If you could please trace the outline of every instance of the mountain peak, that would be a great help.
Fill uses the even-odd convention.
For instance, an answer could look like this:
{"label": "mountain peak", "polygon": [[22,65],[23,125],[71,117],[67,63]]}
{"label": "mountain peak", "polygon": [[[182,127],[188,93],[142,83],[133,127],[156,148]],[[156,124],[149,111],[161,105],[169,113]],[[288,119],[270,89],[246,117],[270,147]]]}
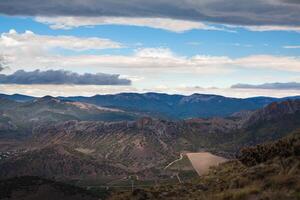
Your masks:
{"label": "mountain peak", "polygon": [[49,103],[54,102],[52,103],[57,103],[61,102],[61,100],[57,98],[47,95],[47,96],[42,97],[35,100],[34,102],[38,102]]}
{"label": "mountain peak", "polygon": [[293,114],[300,112],[300,100],[294,99],[296,100],[288,100],[281,102],[274,102],[263,108],[254,112],[253,113],[248,119],[245,124],[246,126],[250,126],[254,124],[259,121],[263,121],[275,119],[279,118],[284,115]]}

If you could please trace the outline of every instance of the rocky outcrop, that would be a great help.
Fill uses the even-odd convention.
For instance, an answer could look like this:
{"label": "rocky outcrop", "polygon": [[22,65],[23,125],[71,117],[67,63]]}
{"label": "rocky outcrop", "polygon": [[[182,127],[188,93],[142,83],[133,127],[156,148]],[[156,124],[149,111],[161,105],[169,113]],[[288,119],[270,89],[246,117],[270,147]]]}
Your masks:
{"label": "rocky outcrop", "polygon": [[300,100],[286,100],[288,101],[278,102],[274,102],[263,108],[252,113],[244,123],[243,125],[244,127],[248,127],[256,124],[259,123],[271,120],[275,120],[287,115],[292,115],[298,113],[300,113]]}

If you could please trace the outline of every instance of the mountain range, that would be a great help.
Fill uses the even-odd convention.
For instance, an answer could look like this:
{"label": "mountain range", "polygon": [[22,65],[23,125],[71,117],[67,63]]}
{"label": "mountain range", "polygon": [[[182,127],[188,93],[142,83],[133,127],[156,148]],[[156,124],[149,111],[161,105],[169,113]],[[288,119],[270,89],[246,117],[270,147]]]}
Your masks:
{"label": "mountain range", "polygon": [[[205,117],[225,117],[244,110],[255,110],[263,107],[273,102],[278,102],[290,99],[299,99],[299,96],[281,98],[263,97],[255,97],[242,99],[240,98],[233,98],[216,95],[202,94],[194,94],[189,96],[179,95],[172,95],[160,93],[146,93],[142,94],[138,93],[119,93],[121,94],[103,95],[97,95],[90,97],[74,96],[76,97],[58,97],[58,99],[87,103],[103,107],[118,109],[129,112],[137,113],[148,116],[172,120],[178,120],[190,118]],[[7,95],[1,94],[0,98],[4,98],[20,102],[31,101],[37,98],[34,97],[16,94],[12,95]]]}
{"label": "mountain range", "polygon": [[127,112],[117,109],[106,108],[90,104],[78,102],[69,101],[51,97],[46,95],[45,97],[26,101],[15,101],[8,98],[0,98],[0,138],[3,136],[17,136],[19,137],[29,135],[31,134],[33,128],[38,125],[45,124],[51,124],[53,123],[71,120],[102,121],[110,121],[133,120],[137,118],[138,114]]}
{"label": "mountain range", "polygon": [[164,169],[166,165],[179,157],[182,152],[192,152],[207,151],[232,159],[241,148],[281,138],[294,130],[300,129],[300,100],[294,99],[281,102],[274,102],[260,109],[253,111],[243,111],[227,117],[195,118],[180,120],[171,120],[155,118],[126,110],[120,110],[120,108],[109,108],[89,103],[77,102],[66,99],[46,97],[20,102],[2,98],[0,106],[1,119],[0,128],[1,143],[0,178],[9,178],[14,176],[33,175],[62,180],[93,181],[108,183],[126,177],[131,174],[135,174],[144,180],[152,180],[171,177],[171,172]]}

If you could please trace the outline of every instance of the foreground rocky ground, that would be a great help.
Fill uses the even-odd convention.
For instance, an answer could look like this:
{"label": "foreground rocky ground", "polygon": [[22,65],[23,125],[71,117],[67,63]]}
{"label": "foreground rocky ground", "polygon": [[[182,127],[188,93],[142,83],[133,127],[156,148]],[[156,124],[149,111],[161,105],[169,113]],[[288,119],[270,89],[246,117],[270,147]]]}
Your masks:
{"label": "foreground rocky ground", "polygon": [[77,187],[58,182],[37,177],[28,176],[24,177],[18,177],[10,179],[0,181],[0,199],[7,200],[55,200],[94,200],[99,199],[98,196],[84,189]]}
{"label": "foreground rocky ground", "polygon": [[125,200],[134,199],[138,200],[149,199],[174,199],[191,200],[193,199],[208,200],[296,200],[300,198],[300,131],[298,130],[290,136],[275,142],[243,149],[237,159],[222,164],[217,167],[211,169],[209,173],[188,183],[180,184],[163,185],[146,189],[137,189],[132,192],[117,192],[110,196],[110,200],[124,199]]}

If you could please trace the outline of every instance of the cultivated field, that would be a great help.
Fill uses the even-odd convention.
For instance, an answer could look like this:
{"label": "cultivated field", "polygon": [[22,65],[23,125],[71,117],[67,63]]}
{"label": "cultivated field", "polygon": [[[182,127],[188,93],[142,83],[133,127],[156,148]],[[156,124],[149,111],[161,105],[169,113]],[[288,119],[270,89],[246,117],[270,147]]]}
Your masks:
{"label": "cultivated field", "polygon": [[215,166],[228,160],[224,158],[217,156],[207,152],[201,152],[199,153],[188,153],[186,154],[192,164],[192,165],[198,174],[198,175],[202,175],[208,172],[209,168],[213,166]]}

